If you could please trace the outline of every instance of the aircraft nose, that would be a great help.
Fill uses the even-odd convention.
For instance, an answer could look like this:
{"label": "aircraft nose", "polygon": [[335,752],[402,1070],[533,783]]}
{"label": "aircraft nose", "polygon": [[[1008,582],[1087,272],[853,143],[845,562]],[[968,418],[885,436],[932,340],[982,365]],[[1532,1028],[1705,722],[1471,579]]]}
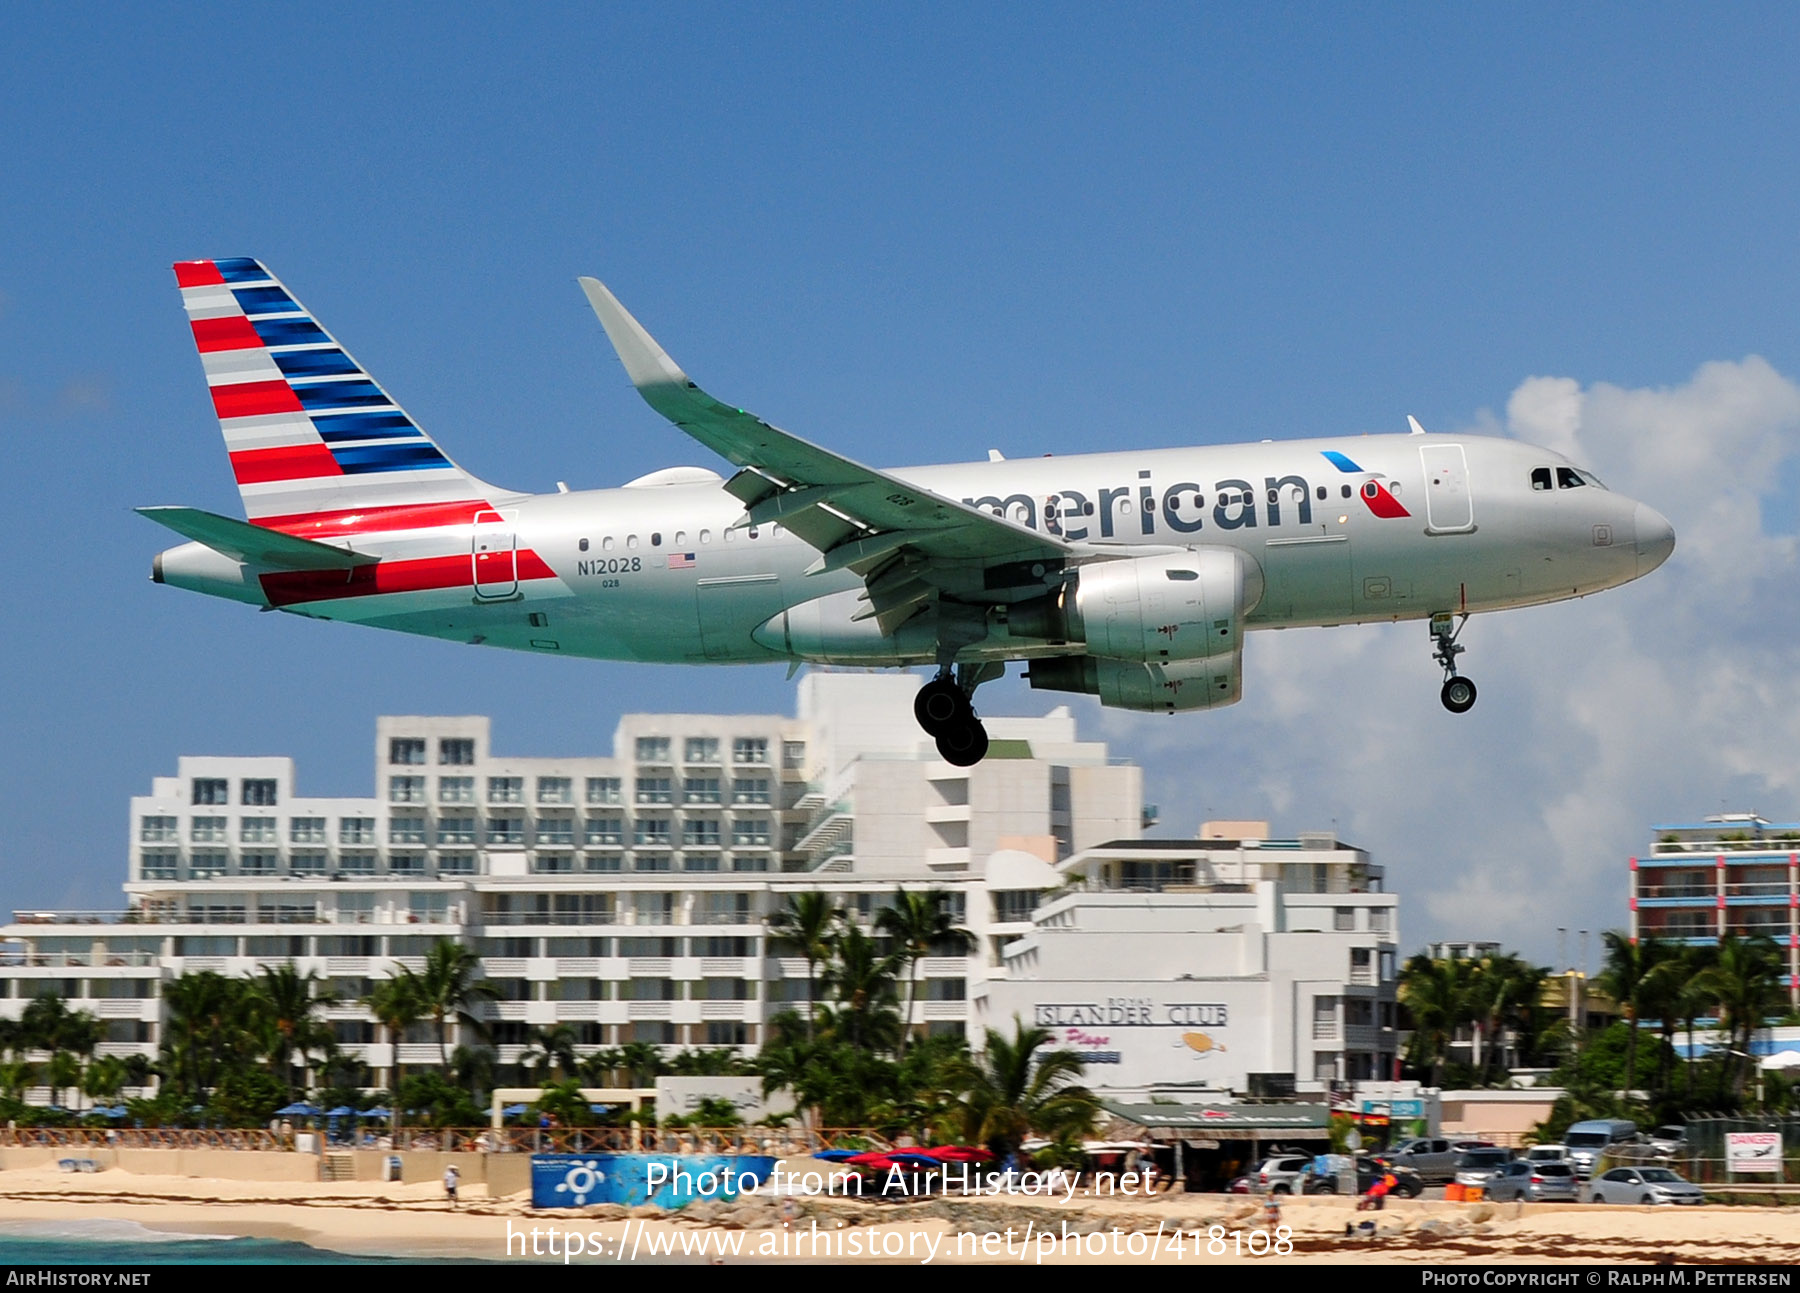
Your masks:
{"label": "aircraft nose", "polygon": [[1675,537],[1671,523],[1659,512],[1639,502],[1635,507],[1634,517],[1637,560],[1637,573],[1640,577],[1649,573],[1665,562],[1674,550]]}

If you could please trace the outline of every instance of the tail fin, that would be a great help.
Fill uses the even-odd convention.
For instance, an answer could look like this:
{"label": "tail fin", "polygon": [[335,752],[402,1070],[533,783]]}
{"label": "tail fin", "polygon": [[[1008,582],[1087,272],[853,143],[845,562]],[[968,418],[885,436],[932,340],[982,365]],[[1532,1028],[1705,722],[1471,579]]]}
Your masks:
{"label": "tail fin", "polygon": [[256,259],[236,258],[176,263],[174,268],[247,516],[260,525],[293,533],[325,535],[353,529],[387,529],[456,523],[489,506],[497,491],[458,468]]}

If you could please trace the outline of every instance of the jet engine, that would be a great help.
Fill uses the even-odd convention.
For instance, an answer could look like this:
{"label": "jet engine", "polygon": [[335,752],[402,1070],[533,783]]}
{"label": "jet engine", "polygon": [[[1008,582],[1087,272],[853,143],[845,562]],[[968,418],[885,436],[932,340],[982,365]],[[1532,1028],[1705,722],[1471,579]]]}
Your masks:
{"label": "jet engine", "polygon": [[1261,570],[1238,549],[1207,546],[1178,554],[1098,562],[1081,566],[1073,580],[1050,594],[1008,607],[1008,628],[1011,635],[1086,646],[1088,656],[1139,662],[1191,661],[1235,654],[1240,650],[1244,615],[1262,598]]}

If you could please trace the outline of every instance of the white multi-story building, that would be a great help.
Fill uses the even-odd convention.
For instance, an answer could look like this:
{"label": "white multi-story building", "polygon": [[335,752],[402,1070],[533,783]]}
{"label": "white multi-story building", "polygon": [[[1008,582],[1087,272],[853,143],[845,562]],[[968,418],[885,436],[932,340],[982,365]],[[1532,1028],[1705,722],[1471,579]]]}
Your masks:
{"label": "white multi-story building", "polygon": [[944,889],[953,918],[977,936],[977,952],[924,960],[914,1025],[961,1031],[973,992],[997,974],[1006,937],[1025,932],[1019,897],[1057,862],[1103,841],[1136,837],[1143,823],[1140,770],[1079,739],[1066,708],[1041,718],[989,720],[990,757],[971,769],[945,765],[911,722],[915,678],[815,671],[799,687],[799,716],[626,715],[607,758],[522,758],[495,754],[486,717],[382,717],[376,725],[374,798],[301,796],[289,758],[185,757],[132,803],[127,908],[111,913],[16,913],[0,978],[0,1016],[16,1017],[32,997],[53,993],[105,1020],[104,1054],[154,1054],[160,1041],[162,983],[204,969],[238,977],[283,961],[328,980],[340,1003],[326,1012],[342,1048],[385,1084],[393,1066],[442,1062],[428,1028],[391,1046],[361,1001],[396,964],[417,969],[434,941],[449,938],[471,945],[500,997],[489,1009],[502,1063],[517,1061],[533,1027],[570,1024],[584,1049],[627,1042],[755,1048],[767,1018],[806,994],[804,962],[771,946],[765,923],[798,891],[823,889],[867,923],[899,887]]}
{"label": "white multi-story building", "polygon": [[[1200,1092],[1286,1094],[1393,1075],[1398,897],[1381,891],[1382,871],[1361,851],[1325,833],[1271,840],[1266,823],[1229,823],[1234,839],[1207,824],[1199,841],[1121,840],[1085,850],[1037,873],[1044,895],[1019,895],[1012,914],[1025,920],[999,953],[1004,972],[974,991],[972,1025],[1010,1029],[1010,1019],[1051,1030],[1057,1042],[1081,1053],[1088,1065],[1086,1081],[1096,1090],[1124,1098]],[[1022,873],[1032,860],[1012,859]]]}

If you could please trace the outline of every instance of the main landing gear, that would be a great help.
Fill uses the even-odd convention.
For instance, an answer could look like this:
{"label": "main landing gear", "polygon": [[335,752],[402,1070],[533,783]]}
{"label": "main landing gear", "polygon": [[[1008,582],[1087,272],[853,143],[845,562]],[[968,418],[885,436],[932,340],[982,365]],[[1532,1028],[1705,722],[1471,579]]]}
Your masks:
{"label": "main landing gear", "polygon": [[1441,702],[1449,712],[1460,714],[1466,712],[1476,703],[1477,689],[1472,680],[1459,675],[1455,661],[1457,656],[1467,649],[1456,642],[1468,619],[1466,612],[1460,618],[1460,623],[1453,623],[1457,618],[1447,612],[1431,616],[1430,631],[1437,646],[1432,657],[1444,668],[1445,678],[1440,694]]}
{"label": "main landing gear", "polygon": [[914,704],[915,716],[921,728],[934,739],[941,756],[953,766],[968,767],[980,762],[989,749],[989,739],[972,706],[972,694],[976,685],[986,679],[986,666],[964,666],[956,673],[947,665],[917,693]]}

